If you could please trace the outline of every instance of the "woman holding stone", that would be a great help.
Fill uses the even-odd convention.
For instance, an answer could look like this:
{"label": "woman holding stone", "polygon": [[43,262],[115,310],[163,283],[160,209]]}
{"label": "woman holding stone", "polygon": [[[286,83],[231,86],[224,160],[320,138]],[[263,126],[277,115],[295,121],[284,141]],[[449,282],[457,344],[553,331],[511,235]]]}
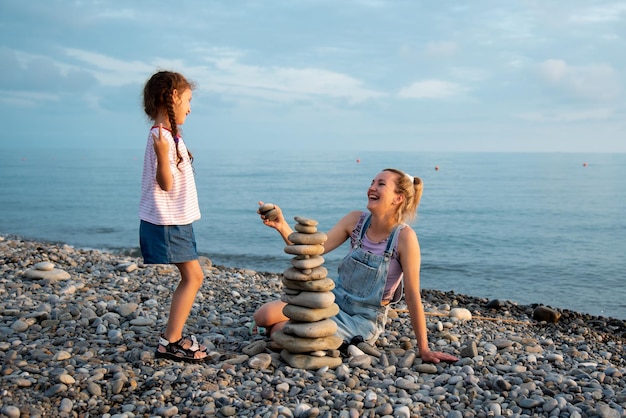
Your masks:
{"label": "woman holding stone", "polygon": [[[400,299],[404,282],[405,300],[409,310],[412,326],[417,338],[420,357],[423,361],[435,363],[442,361],[454,362],[458,359],[448,353],[429,351],[426,322],[421,298],[419,277],[421,260],[418,239],[413,229],[404,223],[414,218],[422,194],[423,186],[421,179],[409,175],[399,170],[390,168],[382,171],[375,177],[367,191],[367,212],[353,211],[344,216],[327,234],[327,239],[324,245],[324,254],[334,250],[350,238],[351,249],[340,265],[333,292],[340,311],[334,318],[338,326],[337,334],[347,343],[359,338],[371,343],[375,342],[384,330],[389,304]],[[255,324],[272,332],[282,329],[289,318],[282,313],[286,303],[281,301],[273,301],[263,305],[254,315]],[[288,237],[293,232],[277,205],[270,211],[259,201],[261,218],[264,224],[277,230],[288,245],[292,244]]]}

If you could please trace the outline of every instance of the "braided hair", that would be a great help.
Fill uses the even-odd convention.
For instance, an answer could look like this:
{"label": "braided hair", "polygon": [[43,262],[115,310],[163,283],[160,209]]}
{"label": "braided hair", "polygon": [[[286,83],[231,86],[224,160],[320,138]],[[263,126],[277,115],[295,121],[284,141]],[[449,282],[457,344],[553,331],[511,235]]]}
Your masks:
{"label": "braided hair", "polygon": [[[178,73],[169,71],[159,71],[152,76],[146,83],[144,87],[143,96],[144,111],[152,120],[156,120],[161,113],[165,111],[169,120],[172,135],[175,140],[177,159],[177,166],[182,160],[178,147],[178,141],[179,133],[174,109],[173,96],[174,89],[180,93],[188,89],[192,90],[196,87],[192,81],[188,80],[182,75]],[[188,151],[189,158],[193,162],[193,157],[190,151]]]}

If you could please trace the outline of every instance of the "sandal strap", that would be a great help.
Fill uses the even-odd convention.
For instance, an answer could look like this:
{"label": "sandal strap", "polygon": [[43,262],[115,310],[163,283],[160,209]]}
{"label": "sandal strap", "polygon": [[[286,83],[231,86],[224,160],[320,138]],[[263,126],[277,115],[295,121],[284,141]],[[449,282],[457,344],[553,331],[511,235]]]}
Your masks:
{"label": "sandal strap", "polygon": [[197,339],[196,335],[190,335],[190,336],[182,338],[175,342],[171,342],[167,340],[164,336],[160,336],[159,340],[159,344],[167,348],[170,344],[179,346],[182,348],[183,341],[188,340],[192,342],[191,346],[185,349],[191,351],[195,352],[200,350],[200,344]]}
{"label": "sandal strap", "polygon": [[[190,335],[188,338],[192,341],[192,345],[187,349],[195,352],[200,350],[200,345],[195,335]],[[184,337],[183,340],[185,339]]]}

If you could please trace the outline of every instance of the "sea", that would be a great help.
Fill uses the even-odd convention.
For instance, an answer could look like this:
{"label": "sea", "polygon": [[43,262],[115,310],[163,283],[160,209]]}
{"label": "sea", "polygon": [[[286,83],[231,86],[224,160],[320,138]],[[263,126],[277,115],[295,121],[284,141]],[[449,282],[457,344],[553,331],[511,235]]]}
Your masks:
{"label": "sea", "polygon": [[[260,201],[278,204],[290,222],[296,215],[317,220],[319,230],[326,231],[350,210],[366,210],[368,185],[378,172],[390,166],[422,178],[425,191],[413,227],[418,235],[422,254],[421,287],[525,304],[536,304],[626,320],[626,153],[470,153],[368,152],[313,150],[194,150],[194,166],[202,217],[194,226],[199,253],[210,258],[215,265],[279,273],[290,267],[290,256],[284,252],[284,243],[276,231],[263,225],[256,211]],[[10,150],[0,153],[0,234],[138,256],[138,207],[144,149]],[[337,265],[348,249],[345,245],[325,256],[330,278],[336,275]]]}

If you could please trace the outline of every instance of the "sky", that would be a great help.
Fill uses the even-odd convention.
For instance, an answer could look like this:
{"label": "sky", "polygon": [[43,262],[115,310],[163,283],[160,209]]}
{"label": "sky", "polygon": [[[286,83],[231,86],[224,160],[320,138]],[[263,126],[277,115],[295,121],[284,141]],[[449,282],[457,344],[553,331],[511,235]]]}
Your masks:
{"label": "sky", "polygon": [[626,3],[622,0],[450,1],[386,0],[198,0],[176,1],[146,0],[123,1],[83,0],[0,0],[0,119],[3,128],[0,149],[31,148],[144,148],[150,122],[143,113],[141,96],[144,83],[156,70],[176,70],[195,82],[191,113],[181,130],[190,149],[373,150],[440,152],[626,152]]}

